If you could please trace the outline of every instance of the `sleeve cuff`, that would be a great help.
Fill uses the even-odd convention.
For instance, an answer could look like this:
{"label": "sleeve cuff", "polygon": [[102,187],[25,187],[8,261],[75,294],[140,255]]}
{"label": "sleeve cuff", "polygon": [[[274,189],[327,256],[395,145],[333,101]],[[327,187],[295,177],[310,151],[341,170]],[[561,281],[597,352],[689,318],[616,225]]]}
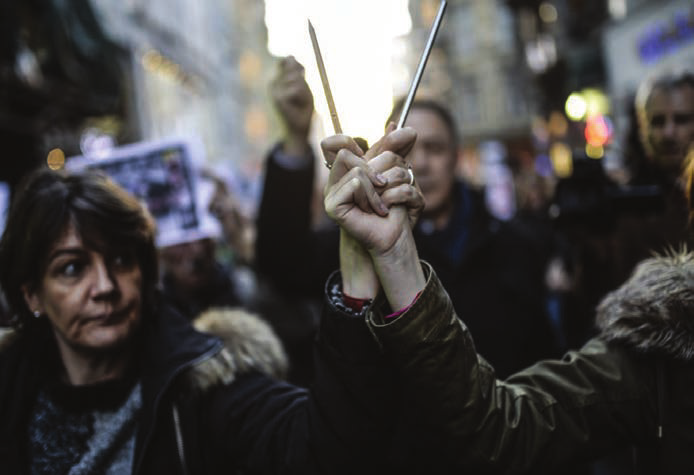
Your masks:
{"label": "sleeve cuff", "polygon": [[411,308],[417,301],[422,293],[422,291],[421,291],[416,294],[416,295],[410,304],[403,308],[395,312],[390,314],[383,317],[386,320],[393,318],[399,317],[401,315]]}
{"label": "sleeve cuff", "polygon": [[333,307],[342,313],[351,316],[364,318],[372,303],[372,299],[359,299],[345,295],[342,291],[342,279],[338,270],[330,276],[326,285],[326,292],[328,300]]}

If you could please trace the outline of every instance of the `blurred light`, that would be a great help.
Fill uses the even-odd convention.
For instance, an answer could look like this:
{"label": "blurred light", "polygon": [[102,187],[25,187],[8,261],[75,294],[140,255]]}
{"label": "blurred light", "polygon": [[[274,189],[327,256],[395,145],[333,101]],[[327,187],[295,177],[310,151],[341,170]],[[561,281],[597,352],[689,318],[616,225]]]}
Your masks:
{"label": "blurred light", "polygon": [[540,154],[536,157],[534,169],[541,176],[547,178],[553,176],[553,168],[551,160],[548,154]]}
{"label": "blurred light", "polygon": [[694,143],[692,143],[689,148],[687,154],[683,163],[683,165],[686,171],[686,176],[689,177],[687,186],[692,188],[691,193],[694,193]]}
{"label": "blurred light", "polygon": [[157,69],[163,58],[154,50],[147,50],[142,56],[141,61],[143,66],[146,70],[153,71]]}
{"label": "blurred light", "polygon": [[587,111],[587,104],[585,98],[579,93],[575,92],[570,94],[565,104],[565,110],[566,114],[570,119],[574,121],[578,121],[582,120],[585,116]]}
{"label": "blurred light", "polygon": [[0,181],[0,233],[4,231],[7,215],[7,211],[9,207],[10,199],[10,188],[7,182]]}
{"label": "blurred light", "polygon": [[143,67],[146,71],[187,87],[194,90],[199,82],[199,78],[194,75],[187,73],[181,66],[170,59],[164,56],[155,50],[151,49],[142,54],[141,61]]}
{"label": "blurred light", "polygon": [[627,0],[608,0],[608,8],[609,12],[613,19],[619,20],[625,18],[627,14]]}
{"label": "blurred light", "polygon": [[26,82],[33,87],[37,88],[41,87],[44,81],[44,78],[39,61],[36,55],[24,42],[20,40],[19,47],[15,61],[15,72]]}
{"label": "blurred light", "polygon": [[609,100],[605,93],[597,89],[587,88],[577,92],[571,93],[566,102],[565,107],[566,114],[571,120],[576,121],[582,120],[587,116],[604,115],[610,113],[610,105]]}
{"label": "blurred light", "polygon": [[113,136],[108,132],[96,127],[89,127],[84,129],[80,138],[80,149],[83,155],[98,159],[106,157],[116,144]]}
{"label": "blurred light", "polygon": [[588,143],[585,150],[588,157],[594,159],[602,159],[604,156],[604,149],[602,146],[598,146],[592,145]]}
{"label": "blurred light", "polygon": [[568,129],[568,123],[563,113],[558,111],[554,111],[550,114],[549,125],[549,130],[552,135],[559,138],[566,136]]}
{"label": "blurred light", "polygon": [[542,21],[546,23],[553,23],[557,21],[558,17],[558,13],[556,7],[550,3],[544,1],[539,7],[539,16]]}
{"label": "blurred light", "polygon": [[533,72],[538,73],[543,72],[556,63],[557,59],[557,54],[556,43],[554,37],[550,35],[539,35],[535,40],[527,42],[525,46],[526,61]]}
{"label": "blurred light", "polygon": [[250,84],[257,82],[260,77],[262,69],[261,61],[257,54],[251,51],[243,51],[239,60],[239,74],[243,83]]}
{"label": "blurred light", "polygon": [[53,170],[59,170],[63,168],[65,163],[65,155],[63,151],[59,148],[55,148],[50,151],[47,156],[46,162],[49,168]]}
{"label": "blurred light", "polygon": [[566,143],[558,142],[552,145],[550,149],[550,157],[555,174],[560,178],[570,177],[573,172],[573,168],[572,153],[570,148]]}
{"label": "blurred light", "polygon": [[595,147],[602,147],[609,141],[612,134],[612,125],[608,118],[600,115],[592,116],[587,119],[584,134],[588,144]]}
{"label": "blurred light", "polygon": [[532,118],[531,128],[533,136],[538,143],[542,144],[546,144],[549,140],[550,135],[548,125],[546,121],[540,116],[536,116]]}
{"label": "blurred light", "polygon": [[256,106],[252,106],[246,113],[244,123],[245,134],[248,136],[250,140],[266,140],[269,130],[269,126],[267,118],[264,112]]}
{"label": "blurred light", "polygon": [[582,96],[586,102],[586,115],[590,116],[599,115],[604,115],[610,113],[610,107],[609,100],[605,93],[597,89],[587,88],[581,91]]}
{"label": "blurred light", "polygon": [[[362,136],[371,144],[383,135],[385,121],[392,107],[397,64],[393,64],[398,45],[395,39],[409,33],[412,28],[408,0],[375,1],[371,0],[354,0],[347,2],[340,0],[265,0],[265,19],[268,29],[268,49],[272,55],[282,57],[292,54],[305,68],[307,81],[314,97],[316,111],[321,123],[319,130],[332,131],[332,126],[307,29],[307,18],[310,18],[317,34],[340,121],[346,134]],[[417,58],[424,47],[423,43],[415,47]],[[406,84],[410,83],[414,70],[407,72]]]}

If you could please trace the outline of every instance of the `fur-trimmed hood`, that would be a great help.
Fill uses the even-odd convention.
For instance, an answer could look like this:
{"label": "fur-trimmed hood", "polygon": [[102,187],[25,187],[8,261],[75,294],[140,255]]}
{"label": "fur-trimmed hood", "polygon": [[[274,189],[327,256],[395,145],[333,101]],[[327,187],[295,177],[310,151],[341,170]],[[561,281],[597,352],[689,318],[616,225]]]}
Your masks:
{"label": "fur-trimmed hood", "polygon": [[220,307],[210,309],[200,314],[194,321],[194,325],[197,330],[221,338],[224,344],[224,349],[214,357],[196,364],[185,376],[185,380],[196,389],[204,391],[217,384],[230,384],[238,375],[250,372],[259,372],[277,379],[284,379],[287,375],[289,363],[284,347],[272,328],[259,316],[239,308]]}
{"label": "fur-trimmed hood", "polygon": [[652,258],[642,261],[625,284],[605,297],[598,307],[596,322],[603,338],[608,341],[621,343],[645,353],[661,354],[679,360],[690,361],[694,360],[694,253],[683,250]]}

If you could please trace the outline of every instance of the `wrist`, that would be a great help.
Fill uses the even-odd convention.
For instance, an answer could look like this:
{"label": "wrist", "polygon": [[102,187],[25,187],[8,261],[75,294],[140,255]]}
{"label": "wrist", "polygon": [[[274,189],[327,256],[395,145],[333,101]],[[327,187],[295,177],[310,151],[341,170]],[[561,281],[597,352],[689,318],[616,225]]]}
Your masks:
{"label": "wrist", "polygon": [[426,285],[426,280],[420,262],[410,227],[403,227],[402,231],[394,245],[384,252],[377,252],[371,251],[371,256],[375,272],[384,291],[386,297],[392,309],[402,309],[411,304]]}
{"label": "wrist", "polygon": [[374,270],[369,253],[353,238],[345,231],[340,229],[340,268],[342,276],[343,292],[353,298],[358,299],[371,299],[375,297],[380,287],[377,276]]}

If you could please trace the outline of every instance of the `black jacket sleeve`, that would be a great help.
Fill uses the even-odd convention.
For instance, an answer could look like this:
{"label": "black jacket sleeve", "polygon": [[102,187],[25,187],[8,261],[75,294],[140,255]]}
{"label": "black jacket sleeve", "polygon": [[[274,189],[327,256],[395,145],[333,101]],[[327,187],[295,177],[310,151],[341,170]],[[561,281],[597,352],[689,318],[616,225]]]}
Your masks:
{"label": "black jacket sleeve", "polygon": [[379,314],[371,313],[369,323],[386,356],[402,379],[404,393],[410,401],[408,407],[416,414],[421,439],[436,441],[436,446],[429,449],[449,472],[470,470],[474,473],[545,473],[573,463],[584,462],[631,444],[656,444],[656,372],[653,360],[622,347],[599,339],[590,340],[580,351],[570,352],[561,360],[546,360],[517,373],[505,381],[498,380],[492,367],[477,355],[472,337],[463,323],[457,318],[448,298],[434,274],[430,271],[427,286],[413,306],[395,320],[386,322]]}
{"label": "black jacket sleeve", "polygon": [[244,473],[282,474],[287,473],[320,474],[388,473],[383,461],[386,446],[392,430],[394,395],[398,393],[394,386],[394,377],[367,325],[364,318],[346,314],[327,301],[316,346],[316,381],[308,391],[258,374],[243,375],[231,384],[215,389],[204,409],[204,424],[212,430],[210,453],[215,466],[240,469]]}
{"label": "black jacket sleeve", "polygon": [[338,243],[339,233],[336,226],[318,231],[313,230],[311,226],[311,205],[315,181],[313,159],[308,166],[296,169],[287,169],[277,163],[275,157],[278,146],[267,157],[263,190],[257,220],[256,257],[257,271],[274,285],[275,289],[286,294],[320,299],[324,283],[331,271],[338,267]]}

